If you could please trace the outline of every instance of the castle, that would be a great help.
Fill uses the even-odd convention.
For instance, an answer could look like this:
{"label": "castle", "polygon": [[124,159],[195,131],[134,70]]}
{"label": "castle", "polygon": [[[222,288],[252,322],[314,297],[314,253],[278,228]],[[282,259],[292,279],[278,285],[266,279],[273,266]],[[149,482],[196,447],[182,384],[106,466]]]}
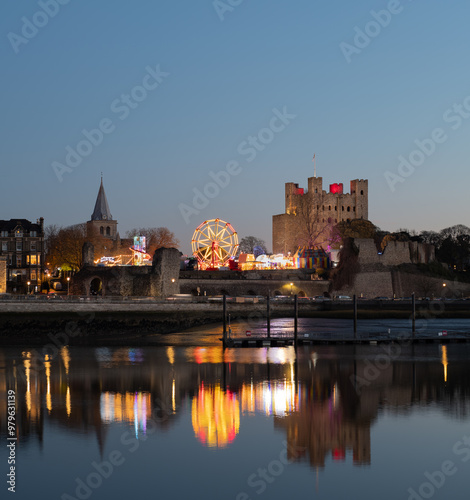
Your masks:
{"label": "castle", "polygon": [[327,250],[332,246],[332,229],[337,223],[354,219],[368,219],[368,180],[358,179],[350,181],[350,193],[344,193],[342,184],[330,184],[328,193],[323,188],[323,177],[309,177],[307,192],[297,184],[290,182],[285,184],[285,214],[273,215],[273,253],[294,253],[299,246],[305,246],[309,247],[320,246]]}

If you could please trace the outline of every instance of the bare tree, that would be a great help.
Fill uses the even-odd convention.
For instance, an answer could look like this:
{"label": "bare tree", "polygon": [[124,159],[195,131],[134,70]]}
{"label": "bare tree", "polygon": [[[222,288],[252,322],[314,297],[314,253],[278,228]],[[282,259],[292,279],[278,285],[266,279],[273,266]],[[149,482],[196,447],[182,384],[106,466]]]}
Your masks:
{"label": "bare tree", "polygon": [[146,242],[147,252],[152,256],[156,249],[164,247],[165,248],[178,248],[179,244],[179,240],[175,236],[167,227],[159,227],[157,228],[134,228],[126,233],[126,238],[132,238],[135,236],[146,236]]}
{"label": "bare tree", "polygon": [[267,254],[267,250],[266,243],[261,239],[257,238],[253,236],[247,236],[242,238],[240,242],[239,249],[240,253],[254,254],[255,247],[259,247]]}
{"label": "bare tree", "polygon": [[82,264],[82,249],[83,245],[86,240],[86,224],[78,224],[73,226],[63,227],[52,225],[47,227],[45,232],[46,250],[46,264],[49,269],[64,268],[68,268],[71,270],[79,270]]}

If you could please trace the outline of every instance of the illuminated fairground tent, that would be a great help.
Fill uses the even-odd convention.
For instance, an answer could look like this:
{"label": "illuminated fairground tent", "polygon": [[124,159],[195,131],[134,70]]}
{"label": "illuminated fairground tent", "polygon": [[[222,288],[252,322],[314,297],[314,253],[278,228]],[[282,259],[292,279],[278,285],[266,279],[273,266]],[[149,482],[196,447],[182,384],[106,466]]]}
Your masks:
{"label": "illuminated fairground tent", "polygon": [[329,259],[327,253],[321,248],[313,248],[299,247],[293,258],[295,268],[302,269],[328,269],[329,265]]}

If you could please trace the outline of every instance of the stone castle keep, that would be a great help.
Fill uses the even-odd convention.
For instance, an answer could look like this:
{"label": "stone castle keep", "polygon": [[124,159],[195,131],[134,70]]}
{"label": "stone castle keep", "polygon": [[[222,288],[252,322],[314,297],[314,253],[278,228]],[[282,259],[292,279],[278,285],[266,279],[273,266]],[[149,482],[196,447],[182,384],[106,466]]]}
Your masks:
{"label": "stone castle keep", "polygon": [[294,253],[299,246],[322,246],[326,251],[331,242],[331,231],[334,225],[342,221],[349,221],[353,219],[368,219],[368,180],[350,180],[350,193],[344,193],[342,184],[330,184],[328,193],[322,188],[323,177],[309,177],[307,192],[297,184],[291,182],[285,184],[285,214],[273,215],[273,253]]}

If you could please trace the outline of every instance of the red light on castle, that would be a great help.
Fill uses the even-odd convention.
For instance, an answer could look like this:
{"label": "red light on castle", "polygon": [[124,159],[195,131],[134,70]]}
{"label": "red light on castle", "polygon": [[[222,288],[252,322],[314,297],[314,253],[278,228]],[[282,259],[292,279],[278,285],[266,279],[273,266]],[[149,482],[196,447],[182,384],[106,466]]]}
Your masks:
{"label": "red light on castle", "polygon": [[345,460],[345,450],[336,448],[337,449],[332,450],[332,456],[334,461],[341,461]]}
{"label": "red light on castle", "polygon": [[330,185],[330,193],[333,194],[343,194],[343,183],[335,183]]}

